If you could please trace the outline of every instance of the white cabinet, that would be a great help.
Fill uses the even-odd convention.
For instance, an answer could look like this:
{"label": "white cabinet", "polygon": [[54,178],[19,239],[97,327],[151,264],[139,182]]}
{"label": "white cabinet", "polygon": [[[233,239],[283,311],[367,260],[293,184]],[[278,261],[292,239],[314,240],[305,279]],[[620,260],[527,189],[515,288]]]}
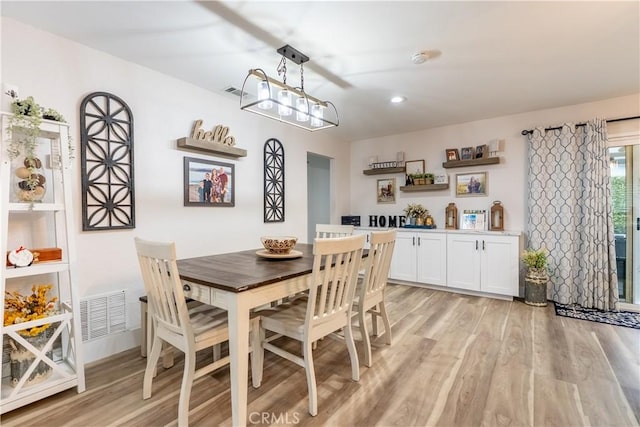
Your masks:
{"label": "white cabinet", "polygon": [[446,285],[446,234],[438,232],[398,232],[389,277],[393,279],[438,285]]}
{"label": "white cabinet", "polygon": [[502,235],[475,233],[449,233],[447,239],[447,268],[448,286],[463,289],[503,295],[517,296],[519,288],[519,237],[515,235]]}
{"label": "white cabinet", "polygon": [[[67,124],[44,120],[40,124],[37,142],[37,157],[42,160],[42,181],[46,182],[46,190],[41,201],[29,202],[20,201],[17,180],[19,163],[24,161],[24,156],[11,160],[7,150],[17,136],[10,133],[10,114],[1,114],[0,177],[0,251],[7,251],[23,246],[30,249],[39,248],[59,248],[62,256],[48,261],[42,260],[29,266],[8,268],[3,260],[0,266],[0,292],[17,291],[24,295],[30,294],[31,286],[37,284],[51,284],[54,288],[48,293],[48,297],[58,297],[58,307],[54,315],[24,323],[4,326],[0,324],[0,334],[4,348],[11,341],[22,345],[28,341],[18,332],[28,327],[49,325],[46,336],[47,343],[42,349],[26,344],[24,355],[30,353],[22,362],[28,369],[13,385],[9,374],[8,353],[0,353],[3,370],[0,385],[0,413],[4,413],[75,386],[80,393],[85,389],[79,302],[73,279],[74,245],[69,231],[74,227],[71,194],[72,179],[69,163],[68,135],[69,129]],[[42,368],[46,373],[40,381],[28,384],[29,374]],[[39,365],[35,360],[40,360],[51,368],[47,372],[43,365]],[[0,314],[4,314],[4,303],[0,309]]]}

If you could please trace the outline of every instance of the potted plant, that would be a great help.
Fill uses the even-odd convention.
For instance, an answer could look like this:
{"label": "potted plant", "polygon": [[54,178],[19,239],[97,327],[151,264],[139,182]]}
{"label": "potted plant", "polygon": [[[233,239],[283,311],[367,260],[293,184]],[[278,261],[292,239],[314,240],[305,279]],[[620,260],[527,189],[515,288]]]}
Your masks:
{"label": "potted plant", "polygon": [[424,217],[430,213],[423,205],[419,204],[412,204],[410,203],[404,210],[405,215],[410,219],[410,225],[424,225]]}
{"label": "potted plant", "polygon": [[415,173],[417,174],[413,174],[413,179],[415,183],[415,185],[424,185],[425,183],[425,174],[423,173]]}
{"label": "potted plant", "polygon": [[521,258],[523,262],[527,267],[527,271],[525,277],[525,303],[534,306],[547,306],[547,284],[548,280],[547,265],[547,253],[545,249],[529,249],[524,251]]}
{"label": "potted plant", "polygon": [[434,183],[434,174],[430,173],[426,173],[422,175],[424,175],[425,183],[426,185],[430,185]]}

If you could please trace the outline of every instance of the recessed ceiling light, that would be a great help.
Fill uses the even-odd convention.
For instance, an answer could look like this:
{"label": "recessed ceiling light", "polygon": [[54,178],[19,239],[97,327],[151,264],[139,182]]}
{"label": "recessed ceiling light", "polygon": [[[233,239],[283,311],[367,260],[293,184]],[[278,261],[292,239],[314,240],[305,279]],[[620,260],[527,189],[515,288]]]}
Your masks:
{"label": "recessed ceiling light", "polygon": [[406,102],[407,98],[403,96],[395,96],[390,99],[390,102],[395,104],[400,103]]}

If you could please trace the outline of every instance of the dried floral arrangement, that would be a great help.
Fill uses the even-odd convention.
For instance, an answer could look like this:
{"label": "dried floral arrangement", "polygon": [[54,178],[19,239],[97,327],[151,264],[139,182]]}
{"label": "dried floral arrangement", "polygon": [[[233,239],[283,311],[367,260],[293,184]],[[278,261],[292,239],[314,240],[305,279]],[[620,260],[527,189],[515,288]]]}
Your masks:
{"label": "dried floral arrangement", "polygon": [[[17,324],[48,317],[55,314],[55,303],[58,297],[48,298],[46,293],[54,287],[50,284],[46,285],[32,285],[32,294],[24,296],[17,291],[10,292],[5,290],[4,315],[3,324],[6,326]],[[50,327],[50,323],[18,331],[20,335],[33,337],[38,335]]]}

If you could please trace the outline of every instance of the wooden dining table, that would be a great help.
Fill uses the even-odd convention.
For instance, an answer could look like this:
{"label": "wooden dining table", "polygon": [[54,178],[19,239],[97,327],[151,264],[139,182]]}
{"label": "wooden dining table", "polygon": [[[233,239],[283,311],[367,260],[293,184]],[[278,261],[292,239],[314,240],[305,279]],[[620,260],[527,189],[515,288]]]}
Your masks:
{"label": "wooden dining table", "polygon": [[[247,421],[248,361],[250,325],[250,310],[308,289],[313,265],[313,244],[297,244],[294,250],[302,253],[300,257],[290,259],[280,258],[265,258],[258,255],[259,249],[182,259],[177,261],[180,277],[184,287],[186,296],[204,303],[228,310],[232,418],[233,426],[245,426]],[[259,387],[260,377],[252,378],[254,387]]]}

